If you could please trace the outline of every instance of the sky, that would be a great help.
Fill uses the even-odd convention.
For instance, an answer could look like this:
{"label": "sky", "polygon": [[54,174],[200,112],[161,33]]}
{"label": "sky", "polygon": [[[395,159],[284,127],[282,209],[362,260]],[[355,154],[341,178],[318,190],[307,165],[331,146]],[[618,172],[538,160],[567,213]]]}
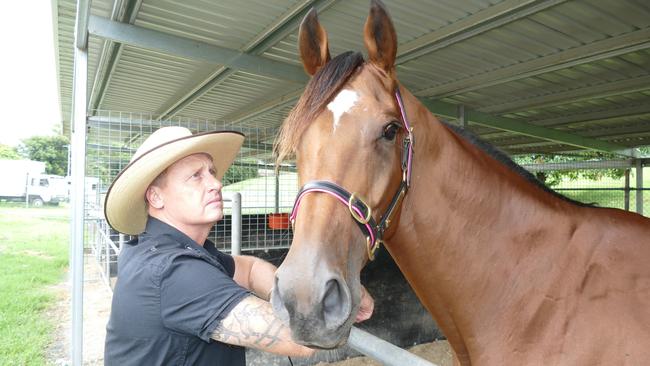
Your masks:
{"label": "sky", "polygon": [[1,108],[0,135],[0,144],[15,146],[24,138],[39,135],[53,135],[55,127],[60,130],[61,119],[58,96],[52,22],[51,0],[31,0],[29,1],[11,1],[3,2],[3,16],[0,22],[0,40],[3,51],[0,60],[0,104]]}

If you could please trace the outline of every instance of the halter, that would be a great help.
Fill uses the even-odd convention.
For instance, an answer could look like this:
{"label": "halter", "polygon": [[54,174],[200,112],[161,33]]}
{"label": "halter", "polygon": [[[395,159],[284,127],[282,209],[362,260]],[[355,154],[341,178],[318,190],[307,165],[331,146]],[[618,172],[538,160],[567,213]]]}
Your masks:
{"label": "halter", "polygon": [[295,201],[290,218],[292,226],[295,222],[300,202],[307,194],[315,192],[324,193],[334,196],[338,201],[347,206],[352,217],[366,238],[366,243],[369,260],[373,260],[376,251],[383,241],[383,237],[390,224],[398,206],[402,201],[408,190],[411,179],[414,137],[412,133],[412,129],[408,121],[400,92],[398,87],[394,93],[399,107],[403,125],[408,134],[403,138],[402,160],[401,164],[402,180],[388,207],[377,225],[373,217],[371,208],[355,193],[351,193],[335,183],[327,181],[317,180],[306,183],[300,190]]}

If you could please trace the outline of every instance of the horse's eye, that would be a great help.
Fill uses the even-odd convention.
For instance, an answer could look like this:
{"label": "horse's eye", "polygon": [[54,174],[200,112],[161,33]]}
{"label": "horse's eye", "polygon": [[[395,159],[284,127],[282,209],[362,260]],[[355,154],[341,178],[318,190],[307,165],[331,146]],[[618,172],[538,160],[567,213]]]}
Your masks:
{"label": "horse's eye", "polygon": [[385,126],[382,135],[382,137],[389,141],[391,141],[395,139],[397,133],[401,126],[396,122],[394,121]]}

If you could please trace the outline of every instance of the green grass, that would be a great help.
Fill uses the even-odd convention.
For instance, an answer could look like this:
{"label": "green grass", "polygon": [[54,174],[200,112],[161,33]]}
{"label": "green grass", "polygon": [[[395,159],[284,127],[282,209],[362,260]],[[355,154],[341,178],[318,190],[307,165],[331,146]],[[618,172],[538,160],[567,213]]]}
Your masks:
{"label": "green grass", "polygon": [[42,365],[46,363],[45,352],[51,339],[54,326],[46,316],[46,312],[53,304],[55,299],[48,287],[63,280],[68,261],[69,209],[64,207],[25,208],[14,204],[0,203],[0,365]]}

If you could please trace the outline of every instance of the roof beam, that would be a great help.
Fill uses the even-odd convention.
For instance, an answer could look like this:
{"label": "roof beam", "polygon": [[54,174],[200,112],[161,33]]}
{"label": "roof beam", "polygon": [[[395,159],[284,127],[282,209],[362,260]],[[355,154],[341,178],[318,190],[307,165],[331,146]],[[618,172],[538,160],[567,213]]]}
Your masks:
{"label": "roof beam", "polygon": [[[465,108],[465,115],[468,121],[477,124],[489,127],[512,132],[536,138],[587,149],[627,156],[631,157],[634,156],[634,151],[624,146],[572,134],[556,130],[534,125],[510,118],[495,116]],[[457,105],[440,101],[420,98],[420,101],[430,110],[434,113],[454,118],[458,118],[457,111]]]}
{"label": "roof beam", "polygon": [[77,8],[75,22],[75,46],[80,49],[84,50],[87,49],[88,41],[88,21],[90,13],[91,0],[77,0]]}
{"label": "roof beam", "polygon": [[[122,44],[116,43],[111,40],[105,40],[100,56],[98,67],[97,67],[89,100],[89,108],[91,111],[99,108],[102,102],[118,61],[121,55],[123,47]],[[111,16],[111,20],[132,24],[135,20],[142,4],[142,0],[115,0]]]}
{"label": "roof beam", "polygon": [[[466,18],[442,28],[434,32],[405,43],[399,46],[396,64],[401,64],[436,50],[475,36],[499,26],[512,22],[563,2],[567,0],[525,0],[506,0],[469,16]],[[252,111],[238,114],[231,119],[226,116],[225,120],[236,122],[253,118],[261,113],[270,112],[286,106],[287,98],[283,97],[266,102],[262,107],[256,108]],[[275,108],[272,104],[274,100],[279,100],[283,103]],[[331,4],[324,3],[323,8],[329,7]],[[280,37],[272,43],[275,43],[284,37]],[[301,94],[291,101],[295,101]]]}
{"label": "roof beam", "polygon": [[302,88],[293,92],[272,100],[266,102],[260,105],[259,103],[253,108],[242,108],[243,112],[234,113],[222,118],[231,125],[242,121],[252,119],[263,114],[271,112],[285,107],[290,104],[294,103],[298,100],[304,90]]}
{"label": "roof beam", "polygon": [[492,114],[513,113],[520,111],[527,111],[536,109],[568,104],[593,99],[598,99],[650,90],[650,75],[642,77],[638,77],[582,88],[536,97],[516,100],[500,104],[492,105],[480,108],[483,112]]}
{"label": "roof beam", "polygon": [[618,56],[650,47],[650,28],[646,28],[615,37],[591,43],[546,56],[537,58],[530,61],[519,63],[493,71],[440,85],[423,89],[415,92],[419,96],[442,98],[452,95],[460,94],[495,85],[522,79],[587,63]]}
{"label": "roof beam", "polygon": [[[243,48],[243,53],[254,55],[259,55],[263,53],[278,42],[286,37],[297,29],[302,19],[309,10],[313,7],[321,11],[333,5],[336,0],[305,0],[291,9],[275,23],[266,28],[260,35]],[[212,89],[221,83],[235,72],[231,69],[226,67],[222,67],[205,80],[199,83],[188,92],[185,96],[162,109],[159,119],[163,120],[173,116]]]}
{"label": "roof beam", "polygon": [[[556,127],[565,126],[578,127],[584,124],[597,124],[601,125],[618,123],[633,118],[640,118],[645,117],[650,119],[650,104],[642,104],[640,105],[630,105],[611,110],[597,111],[590,111],[586,113],[575,115],[570,115],[562,117],[557,117],[540,120],[528,121],[532,124],[545,127],[551,126]],[[480,134],[481,138],[490,140],[509,137],[510,132],[492,132]]]}
{"label": "roof beam", "polygon": [[401,64],[437,50],[451,45],[509,23],[526,17],[564,2],[567,0],[505,0],[442,28],[399,46],[398,51],[397,64]]}
{"label": "roof beam", "polygon": [[[605,128],[596,130],[590,130],[582,131],[581,134],[585,137],[594,138],[598,138],[602,140],[618,140],[633,137],[639,137],[645,134],[650,134],[648,131],[648,125],[644,124],[637,124],[629,126]],[[508,146],[508,147],[524,145],[531,143],[530,139],[519,135],[511,135],[507,136],[503,136],[496,138],[487,139],[485,135],[480,137],[497,146]]]}
{"label": "roof beam", "polygon": [[266,58],[246,54],[239,51],[213,45],[202,42],[157,31],[138,26],[120,23],[96,16],[91,16],[89,26],[90,34],[124,44],[165,53],[216,64],[220,64],[235,70],[241,70],[260,75],[265,75],[301,84],[309,80],[301,67],[271,60]]}

